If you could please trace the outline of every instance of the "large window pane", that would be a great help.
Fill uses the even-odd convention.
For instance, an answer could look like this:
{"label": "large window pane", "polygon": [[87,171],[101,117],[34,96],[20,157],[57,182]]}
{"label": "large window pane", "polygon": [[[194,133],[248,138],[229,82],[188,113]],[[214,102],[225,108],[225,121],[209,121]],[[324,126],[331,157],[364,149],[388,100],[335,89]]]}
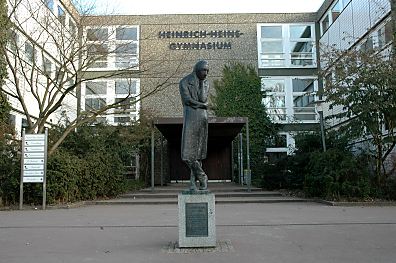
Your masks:
{"label": "large window pane", "polygon": [[137,44],[135,43],[129,43],[125,44],[117,44],[116,47],[115,53],[118,54],[137,54]]}
{"label": "large window pane", "polygon": [[120,104],[120,105],[116,110],[115,108],[115,112],[120,113],[120,112],[131,111],[136,111],[136,102],[135,104],[136,98],[134,97],[130,97],[132,98],[126,98],[128,99],[122,98],[117,98],[116,97],[115,102]]}
{"label": "large window pane", "polygon": [[292,79],[292,82],[293,92],[313,92],[314,90],[314,79]]}
{"label": "large window pane", "polygon": [[291,42],[291,52],[312,52],[313,50],[313,42]]}
{"label": "large window pane", "polygon": [[119,40],[137,40],[137,28],[117,28],[116,31],[116,39]]}
{"label": "large window pane", "polygon": [[372,51],[374,47],[373,39],[370,37],[368,38],[367,39],[363,41],[362,45],[360,46],[360,50],[364,52],[367,51]]}
{"label": "large window pane", "polygon": [[284,108],[285,106],[285,96],[270,96],[272,95],[268,96],[263,99],[263,103],[264,105],[267,109],[272,108]]}
{"label": "large window pane", "polygon": [[106,103],[105,99],[101,98],[86,98],[85,101],[85,109],[88,110],[98,110],[106,106]]}
{"label": "large window pane", "polygon": [[264,60],[266,59],[262,60],[262,65],[265,67],[275,67],[284,66],[284,60]]}
{"label": "large window pane", "polygon": [[77,28],[74,22],[70,19],[69,24],[70,34],[71,32],[72,37],[75,37],[77,32]]}
{"label": "large window pane", "polygon": [[116,80],[115,83],[115,93],[118,94],[125,94],[123,95],[132,94],[136,94],[136,83],[135,81],[123,80]]}
{"label": "large window pane", "polygon": [[131,122],[131,118],[128,116],[117,116],[115,117],[114,118],[114,122],[116,123],[120,123],[120,124],[124,123],[128,123]]}
{"label": "large window pane", "polygon": [[379,48],[381,48],[385,46],[387,44],[392,41],[392,28],[391,21],[387,21],[385,25],[379,29],[378,34],[378,44]]}
{"label": "large window pane", "polygon": [[103,81],[104,82],[94,82],[88,81],[90,82],[86,82],[86,95],[106,95],[107,93],[107,82]]}
{"label": "large window pane", "polygon": [[52,62],[48,59],[44,57],[43,64],[43,71],[46,75],[50,75],[52,71]]}
{"label": "large window pane", "polygon": [[107,45],[103,44],[90,44],[88,48],[88,54],[93,56],[106,55],[108,54],[108,49]]}
{"label": "large window pane", "polygon": [[262,90],[269,92],[284,92],[285,90],[285,84],[284,80],[265,79],[262,79]]}
{"label": "large window pane", "polygon": [[290,37],[291,39],[306,38],[310,38],[312,37],[311,30],[311,26],[307,26],[301,25],[303,26],[297,25],[295,26],[290,26]]}
{"label": "large window pane", "polygon": [[59,20],[63,26],[64,24],[65,26],[66,20],[66,16],[65,12],[61,6],[58,6],[58,16]]}
{"label": "large window pane", "polygon": [[272,120],[273,121],[286,121],[286,109],[284,108],[270,108],[272,109],[267,109],[267,112],[269,116]]}
{"label": "large window pane", "polygon": [[283,44],[281,40],[279,41],[262,41],[262,53],[283,53]]}
{"label": "large window pane", "polygon": [[329,27],[330,25],[329,17],[326,13],[326,15],[322,21],[321,23],[322,33],[323,35]]}
{"label": "large window pane", "polygon": [[282,38],[282,26],[264,26],[262,27],[261,28],[261,38]]}
{"label": "large window pane", "polygon": [[36,51],[31,43],[27,42],[25,42],[25,54],[28,62],[34,63],[33,62],[35,61],[36,57]]}
{"label": "large window pane", "polygon": [[19,37],[17,33],[13,30],[12,29],[10,36],[9,42],[11,50],[15,53],[18,48]]}
{"label": "large window pane", "polygon": [[106,28],[99,28],[93,29],[95,28],[89,28],[91,29],[87,29],[87,37],[88,41],[104,41],[108,40],[108,29]]}
{"label": "large window pane", "polygon": [[91,60],[92,65],[90,66],[93,67],[100,68],[107,67],[107,61],[108,49],[107,45],[103,44],[93,44],[88,47],[88,52],[87,50],[88,55]]}
{"label": "large window pane", "polygon": [[341,2],[342,1],[338,0],[334,6],[333,7],[331,11],[332,16],[332,20],[333,22],[337,19],[341,12],[342,8]]}
{"label": "large window pane", "polygon": [[297,59],[293,58],[293,55],[292,57],[291,64],[295,66],[309,66],[313,65],[313,60],[311,59],[303,59],[299,58]]}
{"label": "large window pane", "polygon": [[294,107],[309,107],[314,108],[314,104],[313,106],[314,101],[314,97],[313,95],[303,94],[305,95],[298,96],[294,96],[293,99]]}
{"label": "large window pane", "polygon": [[272,148],[285,147],[287,147],[287,135],[285,134],[277,134],[276,136],[272,136],[269,141],[269,145],[268,146]]}
{"label": "large window pane", "polygon": [[44,2],[48,9],[52,11],[53,13],[54,7],[54,0],[44,0]]}

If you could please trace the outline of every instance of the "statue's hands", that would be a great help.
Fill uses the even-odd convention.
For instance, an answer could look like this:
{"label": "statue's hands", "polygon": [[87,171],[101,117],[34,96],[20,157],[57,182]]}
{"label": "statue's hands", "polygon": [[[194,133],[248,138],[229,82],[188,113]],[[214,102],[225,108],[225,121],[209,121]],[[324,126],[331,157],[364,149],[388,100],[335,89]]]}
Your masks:
{"label": "statue's hands", "polygon": [[195,103],[190,105],[192,108],[197,109],[208,109],[208,103],[196,102]]}
{"label": "statue's hands", "polygon": [[202,103],[202,105],[200,105],[200,108],[204,109],[208,109],[208,103],[206,102],[207,103]]}

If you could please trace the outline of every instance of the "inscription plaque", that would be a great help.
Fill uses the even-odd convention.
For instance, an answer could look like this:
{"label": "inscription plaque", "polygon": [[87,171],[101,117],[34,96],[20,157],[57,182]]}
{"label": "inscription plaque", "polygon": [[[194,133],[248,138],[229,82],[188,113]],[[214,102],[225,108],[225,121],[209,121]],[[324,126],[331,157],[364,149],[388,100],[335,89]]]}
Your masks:
{"label": "inscription plaque", "polygon": [[208,204],[206,203],[186,203],[185,205],[186,221],[186,237],[207,237],[208,235]]}

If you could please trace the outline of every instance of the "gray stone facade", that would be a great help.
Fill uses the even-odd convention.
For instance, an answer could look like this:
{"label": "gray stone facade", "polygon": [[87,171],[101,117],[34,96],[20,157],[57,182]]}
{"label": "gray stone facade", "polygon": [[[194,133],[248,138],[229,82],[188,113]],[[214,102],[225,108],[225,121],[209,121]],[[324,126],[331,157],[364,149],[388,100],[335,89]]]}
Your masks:
{"label": "gray stone facade", "polygon": [[[210,67],[209,78],[212,82],[222,76],[221,71],[224,65],[236,61],[254,65],[257,69],[257,23],[289,23],[316,22],[316,13],[305,13],[291,14],[226,14],[204,15],[158,15],[136,16],[108,16],[88,17],[83,20],[84,26],[129,25],[138,25],[140,29],[139,54],[140,68],[133,74],[140,78],[140,85],[143,95],[155,89],[163,83],[165,79],[169,78],[165,86],[160,87],[160,91],[142,101],[141,110],[150,112],[157,117],[182,117],[182,106],[178,89],[178,83],[181,77],[192,71],[192,67],[198,60],[203,59],[208,60]],[[268,72],[272,75],[282,75],[281,68]],[[313,71],[309,70],[308,75],[312,75]],[[266,73],[261,69],[260,73]]]}

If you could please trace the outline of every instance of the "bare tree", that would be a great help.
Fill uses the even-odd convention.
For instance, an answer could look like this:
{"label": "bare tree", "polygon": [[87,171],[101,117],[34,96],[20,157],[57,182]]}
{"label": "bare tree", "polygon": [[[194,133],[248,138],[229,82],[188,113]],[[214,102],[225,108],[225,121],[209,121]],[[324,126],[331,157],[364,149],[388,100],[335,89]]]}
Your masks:
{"label": "bare tree", "polygon": [[[119,45],[111,45],[105,35],[122,34],[122,31],[110,30],[107,24],[96,21],[94,29],[86,30],[81,26],[81,22],[90,11],[90,9],[76,11],[71,4],[54,8],[52,0],[38,0],[32,1],[12,0],[9,5],[10,41],[9,45],[2,45],[2,49],[9,71],[9,79],[2,88],[3,92],[18,102],[26,117],[29,133],[42,133],[49,120],[64,107],[67,101],[74,101],[74,110],[77,105],[81,84],[93,80],[120,77],[130,78],[131,72],[135,74],[150,74],[150,68],[143,72],[141,65],[145,63],[127,55],[130,50],[136,48],[133,41],[124,41]],[[110,104],[104,104],[97,107],[87,107],[69,120],[62,135],[48,150],[51,155],[67,136],[71,132],[81,125],[95,120],[99,115],[108,114],[111,109],[122,108],[128,103],[136,103],[171,85],[171,81],[180,69],[180,65],[178,65],[150,90],[145,90],[137,94],[130,92],[123,97]],[[92,67],[104,67],[108,57],[121,56],[121,67],[109,70],[92,72]],[[65,17],[74,18],[69,20]]]}

